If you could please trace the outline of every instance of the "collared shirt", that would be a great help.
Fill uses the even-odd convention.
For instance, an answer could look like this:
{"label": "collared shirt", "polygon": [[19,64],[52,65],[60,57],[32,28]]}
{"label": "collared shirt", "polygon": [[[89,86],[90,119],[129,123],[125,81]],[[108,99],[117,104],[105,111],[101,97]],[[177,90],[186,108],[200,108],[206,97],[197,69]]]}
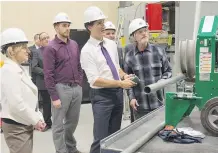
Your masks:
{"label": "collared shirt", "polygon": [[46,47],[42,46],[38,48],[41,50],[41,51],[45,49],[44,48]]}
{"label": "collared shirt", "polygon": [[[109,67],[103,54],[102,55],[101,47],[99,44],[102,42],[100,41],[95,39],[91,37],[90,38],[87,42],[82,49],[81,54],[81,65],[85,72],[88,79],[89,84],[90,82],[90,87],[95,88],[101,88],[93,85],[98,78],[101,78],[110,80],[114,80],[110,67]],[[119,61],[117,47],[116,43],[113,41],[106,38],[103,38],[103,45],[107,50],[117,70],[118,75],[119,73],[119,68],[120,70]]]}
{"label": "collared shirt", "polygon": [[38,46],[35,44],[36,49],[39,49],[41,47],[39,46]]}
{"label": "collared shirt", "polygon": [[43,50],[43,60],[45,84],[51,97],[53,101],[59,99],[55,86],[58,83],[72,83],[79,84],[81,87],[82,85],[83,72],[80,63],[80,54],[78,45],[75,41],[68,39],[67,43],[66,43],[61,40],[56,36],[55,37]]}
{"label": "collared shirt", "polygon": [[143,51],[139,51],[136,46],[130,45],[129,46],[129,47],[125,49],[129,51],[126,54],[124,68],[125,72],[129,74],[134,74],[138,76],[140,80],[140,83],[136,86],[128,90],[128,93],[130,100],[135,98],[138,102],[140,106],[139,107],[143,109],[154,109],[162,105],[163,93],[160,91],[154,92],[156,93],[146,94],[144,91],[144,87],[151,84],[156,83],[158,80],[170,78],[172,75],[172,69],[165,53],[166,52],[162,50],[156,46],[152,44],[148,44],[146,49]]}

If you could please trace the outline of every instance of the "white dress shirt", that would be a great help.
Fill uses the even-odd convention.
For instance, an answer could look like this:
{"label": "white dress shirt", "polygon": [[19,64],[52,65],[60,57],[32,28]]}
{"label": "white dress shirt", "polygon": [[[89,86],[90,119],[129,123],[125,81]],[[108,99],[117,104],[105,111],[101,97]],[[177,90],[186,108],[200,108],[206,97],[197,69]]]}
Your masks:
{"label": "white dress shirt", "polygon": [[[101,46],[98,44],[102,41],[97,40],[90,36],[90,38],[84,46],[81,51],[81,57],[80,62],[81,60],[81,65],[86,74],[89,83],[91,88],[101,88],[103,87],[98,87],[93,85],[98,78],[101,78],[109,80],[114,80],[110,67],[109,67],[103,54],[102,55]],[[118,55],[117,46],[115,42],[106,38],[103,38],[103,45],[107,50],[116,68],[118,74],[119,76],[119,70],[120,68],[119,63],[119,59]]]}
{"label": "white dress shirt", "polygon": [[43,117],[42,114],[37,110],[36,112],[36,108],[38,101],[38,92],[37,88],[32,81],[30,76],[29,75],[23,68],[13,61],[9,59],[6,59],[2,68],[0,68],[1,82],[1,95],[0,100],[1,98],[2,112],[2,118],[7,118],[26,125],[36,125],[40,119],[43,121]]}
{"label": "white dress shirt", "polygon": [[35,44],[36,49],[39,49],[41,47],[39,46],[38,46]]}

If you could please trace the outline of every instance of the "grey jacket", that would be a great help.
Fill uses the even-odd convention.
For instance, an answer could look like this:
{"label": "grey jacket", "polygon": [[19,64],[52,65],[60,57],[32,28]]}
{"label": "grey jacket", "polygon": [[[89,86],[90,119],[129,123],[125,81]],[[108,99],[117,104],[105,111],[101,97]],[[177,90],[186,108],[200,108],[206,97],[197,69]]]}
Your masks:
{"label": "grey jacket", "polygon": [[43,65],[43,56],[42,51],[44,51],[40,48],[41,49],[33,49],[32,52],[32,71],[33,73],[36,77],[36,85],[38,88],[38,90],[47,90],[45,86],[44,80]]}

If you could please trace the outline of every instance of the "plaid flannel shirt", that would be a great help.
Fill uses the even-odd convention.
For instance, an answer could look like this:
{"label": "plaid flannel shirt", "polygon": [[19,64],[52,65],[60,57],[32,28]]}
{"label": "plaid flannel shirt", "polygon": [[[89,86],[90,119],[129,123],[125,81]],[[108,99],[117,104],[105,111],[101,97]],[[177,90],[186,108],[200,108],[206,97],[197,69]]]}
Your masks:
{"label": "plaid flannel shirt", "polygon": [[126,53],[124,67],[125,72],[129,74],[134,74],[138,76],[140,80],[140,83],[136,86],[132,88],[127,90],[128,95],[131,101],[132,99],[136,99],[139,104],[138,110],[142,109],[151,110],[155,109],[161,106],[163,103],[162,104],[163,98],[163,90],[160,90],[156,92],[150,94],[146,94],[144,91],[144,87],[151,84],[155,83],[161,79],[167,79],[171,77],[172,75],[172,69],[166,55],[165,51],[155,45],[151,44],[148,44],[146,49],[142,52],[138,51],[137,47],[134,45],[128,45],[125,49]]}

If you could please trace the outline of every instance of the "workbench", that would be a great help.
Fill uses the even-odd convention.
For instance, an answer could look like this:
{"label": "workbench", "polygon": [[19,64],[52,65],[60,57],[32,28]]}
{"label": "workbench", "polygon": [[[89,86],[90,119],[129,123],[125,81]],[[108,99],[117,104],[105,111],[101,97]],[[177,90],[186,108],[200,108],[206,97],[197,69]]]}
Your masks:
{"label": "workbench", "polygon": [[[200,112],[197,110],[193,111],[191,115],[185,118],[179,123],[177,127],[190,127],[205,134],[206,136],[201,143],[185,144],[179,144],[168,142],[164,142],[161,138],[157,136],[157,132],[154,133],[156,127],[159,126],[158,133],[162,129],[164,125],[165,111],[165,107],[161,107],[161,108],[145,116],[131,124],[125,128],[102,140],[101,145],[101,149],[102,147],[101,153],[117,153],[123,151],[135,143],[138,148],[133,152],[142,153],[218,153],[218,137],[214,137],[209,134],[202,126],[200,120]],[[150,139],[142,145],[137,146],[137,142],[145,135],[150,135]],[[152,135],[153,132],[153,136]]]}

